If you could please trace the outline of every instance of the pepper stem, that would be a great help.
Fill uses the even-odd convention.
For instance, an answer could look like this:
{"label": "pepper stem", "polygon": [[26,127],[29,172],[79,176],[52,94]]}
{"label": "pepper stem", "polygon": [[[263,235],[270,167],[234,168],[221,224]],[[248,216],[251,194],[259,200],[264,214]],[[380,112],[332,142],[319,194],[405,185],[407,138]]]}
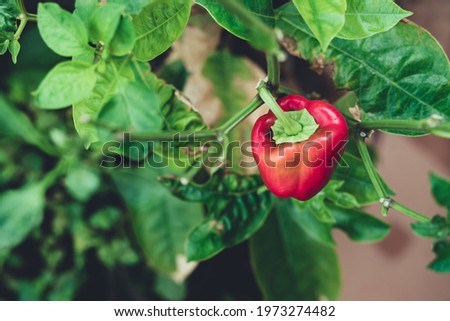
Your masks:
{"label": "pepper stem", "polygon": [[278,120],[283,124],[284,130],[287,135],[293,136],[298,134],[303,131],[303,126],[292,118],[288,117],[278,104],[264,81],[260,81],[257,87],[257,90],[262,100],[266,103],[270,110],[274,113]]}

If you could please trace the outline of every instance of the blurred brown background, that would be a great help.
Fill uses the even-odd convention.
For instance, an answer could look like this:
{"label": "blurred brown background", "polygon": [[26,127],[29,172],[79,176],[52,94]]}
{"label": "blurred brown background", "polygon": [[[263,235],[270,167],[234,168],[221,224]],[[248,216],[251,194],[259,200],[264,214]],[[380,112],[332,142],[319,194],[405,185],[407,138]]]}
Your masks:
{"label": "blurred brown background", "polygon": [[[409,226],[411,219],[392,210],[387,219],[392,225],[392,231],[389,237],[382,242],[373,245],[359,244],[349,241],[342,233],[336,233],[343,275],[343,287],[342,300],[450,300],[450,275],[438,274],[425,269],[425,265],[434,258],[431,251],[432,241],[421,239],[413,235]],[[380,134],[375,138],[379,153],[378,168],[390,187],[398,194],[397,199],[406,205],[426,215],[445,214],[444,209],[437,207],[429,191],[428,173],[433,172],[450,178],[450,141],[433,137],[409,138],[384,134]],[[450,54],[450,0],[409,0],[397,2],[404,8],[415,13],[410,19],[430,31],[441,43],[449,56]],[[369,209],[372,214],[379,215],[379,206],[375,205]]]}

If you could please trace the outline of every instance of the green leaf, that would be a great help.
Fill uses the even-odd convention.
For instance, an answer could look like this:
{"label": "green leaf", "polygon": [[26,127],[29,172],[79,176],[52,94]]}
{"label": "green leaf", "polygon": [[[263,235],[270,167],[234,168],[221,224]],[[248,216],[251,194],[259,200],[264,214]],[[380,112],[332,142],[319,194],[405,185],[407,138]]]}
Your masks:
{"label": "green leaf", "polygon": [[[284,33],[286,37],[284,43],[290,43],[290,51],[312,62],[318,59],[333,64],[335,68],[334,77],[338,89],[347,89],[355,91],[359,99],[358,104],[365,120],[374,119],[380,120],[389,119],[416,120],[425,120],[432,116],[442,118],[443,122],[450,120],[450,85],[448,80],[450,76],[450,65],[446,56],[438,42],[428,33],[414,24],[408,22],[400,23],[388,31],[360,40],[350,40],[335,39],[331,44],[324,57],[313,38],[313,34],[301,18],[292,14],[292,5],[286,5],[279,11],[278,20],[278,26]],[[412,135],[410,132],[395,132]]]}
{"label": "green leaf", "polygon": [[[292,200],[293,204],[296,204],[290,210],[292,220],[302,228],[312,239],[325,245],[334,247],[336,244],[331,232],[332,225],[328,223],[322,221],[318,219],[312,210],[302,202],[296,200]],[[332,221],[335,221],[334,217]]]}
{"label": "green leaf", "polygon": [[[343,156],[341,161],[336,168],[333,179],[337,180],[344,181],[341,191],[351,194],[361,206],[367,205],[379,201],[379,197],[369,177],[361,159],[347,152]],[[393,193],[385,183],[385,187],[391,196]]]}
{"label": "green leaf", "polygon": [[43,80],[34,94],[36,103],[40,107],[44,109],[60,109],[79,102],[89,97],[91,94],[97,80],[95,71],[95,67],[90,64],[76,61],[66,61],[55,66]]}
{"label": "green leaf", "polygon": [[189,232],[200,222],[202,210],[198,204],[191,204],[181,201],[174,197],[155,180],[160,173],[151,168],[134,169],[115,171],[111,174],[119,192],[126,202],[131,213],[134,232],[149,264],[161,272],[168,274],[176,270],[176,256],[184,254],[184,245]]}
{"label": "green leaf", "polygon": [[351,240],[358,242],[375,242],[384,239],[390,231],[390,226],[387,224],[371,215],[356,209],[344,209],[337,207],[332,207],[331,211],[336,221],[336,223],[332,226],[341,230],[346,233]]}
{"label": "green leaf", "polygon": [[97,70],[97,82],[90,96],[82,101],[73,105],[73,116],[75,128],[82,139],[87,149],[91,144],[99,141],[97,129],[95,123],[101,110],[108,101],[115,95],[118,78],[114,71],[112,64],[106,64],[105,69]]}
{"label": "green leaf", "polygon": [[431,186],[432,193],[435,199],[438,204],[445,207],[445,208],[450,210],[450,181],[433,173],[431,173],[429,177],[430,178]]}
{"label": "green leaf", "polygon": [[412,12],[406,11],[401,8],[392,1],[394,0],[379,0],[375,2],[360,0],[347,0],[347,10],[345,16],[345,24],[337,36],[338,38],[347,39],[357,39],[369,37],[375,34],[387,31],[393,27],[402,19],[412,15]]}
{"label": "green leaf", "polygon": [[17,62],[17,58],[21,48],[20,44],[17,40],[13,40],[9,45],[8,49],[11,55],[13,63],[16,64]]}
{"label": "green leaf", "polygon": [[109,0],[108,3],[113,3],[125,5],[125,13],[135,15],[140,13],[143,9],[146,6],[152,1],[150,0]]}
{"label": "green leaf", "polygon": [[[17,21],[16,17],[20,14],[16,1],[7,0],[0,4],[0,55],[5,54],[8,49],[12,45],[12,42],[17,41],[14,39],[14,35],[17,30]],[[12,54],[13,61],[17,57]],[[18,43],[13,46],[17,47],[12,49],[17,49]]]}
{"label": "green leaf", "polygon": [[139,262],[139,257],[137,253],[133,249],[128,239],[115,239],[110,243],[104,244],[100,246],[97,252],[99,258],[107,267],[111,268],[120,263],[124,265],[134,265]]}
{"label": "green leaf", "polygon": [[321,244],[307,235],[300,225],[295,223],[293,216],[294,205],[288,201],[283,201],[269,217],[260,231],[255,234],[250,243],[251,259],[257,282],[266,300],[317,300],[325,298],[331,300],[337,299],[340,287],[340,277],[337,256],[333,248]]}
{"label": "green leaf", "polygon": [[[4,41],[0,43],[0,55],[2,55],[6,53],[9,47],[11,41],[9,40],[11,39],[3,39],[3,40],[0,38],[0,42],[2,40],[2,41]],[[1,37],[1,35],[0,36]]]}
{"label": "green leaf", "polygon": [[288,135],[285,131],[284,125],[282,123],[278,118],[274,124],[271,128],[273,132],[273,138],[276,142],[277,145],[285,143],[295,143],[305,141],[309,139],[316,131],[319,127],[314,118],[306,109],[295,111],[291,111],[284,114],[289,117],[298,123],[302,125],[302,131],[296,135]]}
{"label": "green leaf", "polygon": [[328,203],[326,203],[326,200],[330,201],[336,206],[344,208],[351,208],[360,207],[360,206],[354,195],[340,190],[345,183],[344,181],[332,180],[320,192],[311,199],[305,202],[296,202],[297,206],[307,212],[312,214],[320,221],[326,223],[335,223],[335,218]]}
{"label": "green leaf", "polygon": [[97,229],[106,231],[112,229],[114,225],[118,222],[121,217],[122,213],[117,208],[108,206],[108,207],[103,208],[96,212],[90,217],[89,222],[91,226]]}
{"label": "green leaf", "polygon": [[433,270],[437,272],[445,273],[449,273],[450,271],[450,241],[446,240],[442,240],[437,242],[436,242],[433,247],[433,251],[436,255],[436,258],[427,266],[432,270]]}
{"label": "green leaf", "polygon": [[106,47],[108,47],[115,34],[120,22],[124,6],[120,5],[112,4],[106,4],[95,9],[90,18],[89,27],[90,38],[97,42],[101,41]]}
{"label": "green leaf", "polygon": [[135,43],[135,39],[136,35],[132,21],[130,17],[122,17],[121,19],[115,35],[110,45],[110,49],[112,54],[116,56],[121,56],[129,54],[133,50]]}
{"label": "green leaf", "polygon": [[87,30],[83,23],[78,16],[70,14],[70,13],[64,10],[56,3],[40,3],[38,6],[38,28],[42,38],[49,48],[58,54],[62,56],[68,57],[80,55],[92,49],[88,45],[88,39]]}
{"label": "green leaf", "polygon": [[274,13],[271,0],[262,0],[258,1],[248,0],[229,1],[215,0],[198,0],[195,2],[207,10],[218,24],[236,36],[245,40],[250,41],[252,45],[259,49],[277,54],[280,54],[276,37],[273,29],[275,24]]}
{"label": "green leaf", "polygon": [[[183,94],[179,92],[172,86],[166,84],[161,80],[156,77],[156,75],[150,72],[147,64],[147,70],[141,70],[144,78],[143,84],[158,94],[160,103],[159,110],[164,123],[161,128],[163,131],[180,132],[195,132],[207,129],[200,114],[189,104],[189,100],[184,98]],[[198,147],[205,142],[197,140],[193,143],[180,141],[172,141],[170,145],[164,143],[160,144],[152,144],[153,152],[165,158],[171,159],[175,161],[187,161],[192,160],[192,155],[186,147]],[[142,80],[140,75],[137,80]]]}
{"label": "green leaf", "polygon": [[430,221],[425,223],[417,222],[411,224],[412,229],[415,234],[421,237],[441,239],[448,237],[450,234],[450,225],[445,218],[437,215]]}
{"label": "green leaf", "polygon": [[93,64],[95,60],[95,53],[94,51],[90,51],[83,54],[76,56],[72,57],[72,60],[75,61],[84,62],[89,64]]}
{"label": "green leaf", "polygon": [[302,204],[320,221],[326,223],[333,223],[336,221],[335,220],[330,210],[326,204],[325,203],[325,195],[323,194],[319,194],[321,195],[317,195],[312,199]]}
{"label": "green leaf", "polygon": [[83,22],[87,28],[89,27],[90,17],[97,7],[98,3],[98,0],[76,0],[75,2],[75,6],[74,15],[78,16]]}
{"label": "green leaf", "polygon": [[297,0],[293,0],[294,5],[298,10],[315,37],[319,42],[323,51],[325,51],[334,37],[336,36],[343,27],[346,19],[345,14],[347,6],[347,0],[317,0],[311,1]]}
{"label": "green leaf", "polygon": [[35,128],[28,117],[13,106],[0,95],[0,112],[2,116],[0,119],[0,134],[3,136],[16,136],[21,138],[28,143],[37,147],[50,154],[53,154],[54,150],[45,136]]}
{"label": "green leaf", "polygon": [[144,8],[140,14],[134,17],[133,22],[137,34],[136,43],[134,50],[135,57],[140,60],[145,61],[151,60],[158,56],[168,49],[181,35],[187,24],[190,15],[191,5],[191,0],[167,0],[165,1],[152,1],[149,5]]}
{"label": "green leaf", "polygon": [[177,132],[186,131],[200,131],[208,128],[205,125],[201,116],[192,106],[188,105],[188,100],[183,97],[184,96],[172,86],[166,84],[149,71],[145,75],[145,83],[150,89],[158,93],[160,101],[160,110],[164,121],[162,129],[164,130]]}
{"label": "green leaf", "polygon": [[10,190],[0,194],[0,250],[8,250],[18,245],[27,237],[30,232],[41,224],[43,217],[43,211],[45,203],[45,190],[40,183],[28,185],[17,190]]}
{"label": "green leaf", "polygon": [[0,4],[0,31],[8,33],[14,33],[17,29],[17,20],[16,18],[19,14],[20,13],[18,9],[15,1],[13,1],[7,0]]}
{"label": "green leaf", "polygon": [[102,110],[99,116],[99,120],[107,124],[113,128],[130,131],[157,131],[161,128],[163,121],[159,108],[159,98],[156,92],[149,89],[140,83],[135,81],[124,80],[120,79],[117,88],[118,92],[105,106]]}
{"label": "green leaf", "polygon": [[324,193],[326,198],[339,207],[346,208],[353,208],[360,207],[360,205],[356,199],[352,194],[341,191],[340,190],[346,182],[343,181],[331,180],[322,191]]}
{"label": "green leaf", "polygon": [[206,185],[198,185],[191,182],[184,186],[179,179],[168,177],[161,178],[161,182],[176,196],[187,201],[205,203],[208,207],[208,216],[189,236],[187,247],[187,256],[190,261],[204,260],[213,256],[224,249],[235,245],[247,239],[261,227],[271,209],[273,197],[269,190],[257,191],[263,185],[259,176],[241,176],[234,173],[225,173],[219,170]]}
{"label": "green leaf", "polygon": [[80,164],[77,164],[69,168],[65,180],[65,184],[69,193],[77,200],[84,202],[88,200],[98,189],[100,186],[101,181],[100,180],[99,173],[90,168],[84,166]]}

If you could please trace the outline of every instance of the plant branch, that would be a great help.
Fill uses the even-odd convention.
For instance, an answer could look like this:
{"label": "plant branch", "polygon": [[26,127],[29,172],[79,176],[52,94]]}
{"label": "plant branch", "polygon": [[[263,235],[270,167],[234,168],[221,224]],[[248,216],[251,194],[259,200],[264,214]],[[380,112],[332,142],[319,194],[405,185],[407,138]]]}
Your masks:
{"label": "plant branch", "polygon": [[26,17],[27,16],[23,16],[23,17],[20,21],[19,27],[18,28],[14,35],[14,39],[17,40],[19,40],[23,31],[25,28],[28,21]]}
{"label": "plant branch", "polygon": [[392,130],[399,130],[408,131],[412,133],[421,134],[432,134],[441,137],[446,138],[450,138],[450,122],[445,122],[442,116],[438,115],[433,115],[428,118],[421,120],[397,120],[393,119],[379,120],[372,120],[362,121],[359,126],[367,129]]}
{"label": "plant branch", "polygon": [[37,22],[38,20],[38,16],[36,14],[26,13],[26,17],[28,21]]}
{"label": "plant branch", "polygon": [[246,106],[238,113],[233,117],[228,120],[218,128],[221,131],[226,135],[227,134],[258,108],[264,104],[264,103],[258,94],[257,96],[253,98],[251,102]]}
{"label": "plant branch", "polygon": [[418,221],[418,222],[427,223],[431,221],[431,219],[421,214],[414,211],[415,210],[410,209],[403,205],[393,200],[391,202],[391,208],[392,208],[414,219]]}
{"label": "plant branch", "polygon": [[356,139],[357,147],[362,159],[367,172],[371,180],[380,199],[388,196],[388,194],[383,183],[382,182],[378,173],[370,156],[369,152],[365,143],[365,140],[368,135],[365,131],[358,131]]}
{"label": "plant branch", "polygon": [[[203,130],[205,131],[191,132],[168,132],[164,131],[160,132],[142,132],[130,133],[133,139],[151,141],[168,141],[181,140],[186,141],[198,139],[220,139],[222,132],[219,130]],[[122,135],[123,133],[117,134]]]}
{"label": "plant branch", "polygon": [[277,92],[282,94],[289,95],[294,94],[298,95],[302,95],[302,94],[295,90],[287,87],[281,86],[279,86],[277,90]]}
{"label": "plant branch", "polygon": [[40,182],[41,186],[42,186],[47,189],[48,188],[53,185],[58,178],[66,172],[68,165],[68,160],[66,159],[61,159],[53,169],[45,175],[45,176]]}
{"label": "plant branch", "polygon": [[383,120],[368,120],[360,122],[360,126],[367,129],[388,130],[386,129],[413,131],[413,132],[424,133],[424,134],[429,132],[429,125],[427,120],[403,120],[385,119]]}
{"label": "plant branch", "polygon": [[389,197],[389,194],[384,185],[378,173],[370,156],[369,152],[365,143],[365,140],[368,136],[367,132],[363,130],[358,130],[356,134],[357,147],[362,159],[364,165],[371,181],[374,186],[382,204],[382,213],[387,214],[388,209],[392,208],[420,222],[429,222],[431,219],[426,216],[416,212],[397,202]]}
{"label": "plant branch", "polygon": [[271,54],[267,54],[266,56],[267,62],[268,80],[273,90],[278,90],[278,89],[280,85],[280,64],[278,59],[275,55]]}

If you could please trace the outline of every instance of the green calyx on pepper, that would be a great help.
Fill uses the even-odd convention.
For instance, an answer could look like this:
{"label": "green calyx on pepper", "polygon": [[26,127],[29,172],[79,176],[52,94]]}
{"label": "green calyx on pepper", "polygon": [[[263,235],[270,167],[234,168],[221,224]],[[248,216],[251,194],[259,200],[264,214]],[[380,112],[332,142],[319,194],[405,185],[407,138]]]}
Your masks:
{"label": "green calyx on pepper", "polygon": [[252,152],[263,180],[265,184],[272,193],[281,198],[293,197],[304,202],[313,197],[328,183],[343,152],[348,138],[348,128],[345,120],[338,110],[328,103],[318,100],[310,100],[298,95],[289,95],[275,102],[268,89],[260,86],[259,90],[261,97],[269,106],[271,110],[257,120],[253,128],[251,137],[252,143]]}

